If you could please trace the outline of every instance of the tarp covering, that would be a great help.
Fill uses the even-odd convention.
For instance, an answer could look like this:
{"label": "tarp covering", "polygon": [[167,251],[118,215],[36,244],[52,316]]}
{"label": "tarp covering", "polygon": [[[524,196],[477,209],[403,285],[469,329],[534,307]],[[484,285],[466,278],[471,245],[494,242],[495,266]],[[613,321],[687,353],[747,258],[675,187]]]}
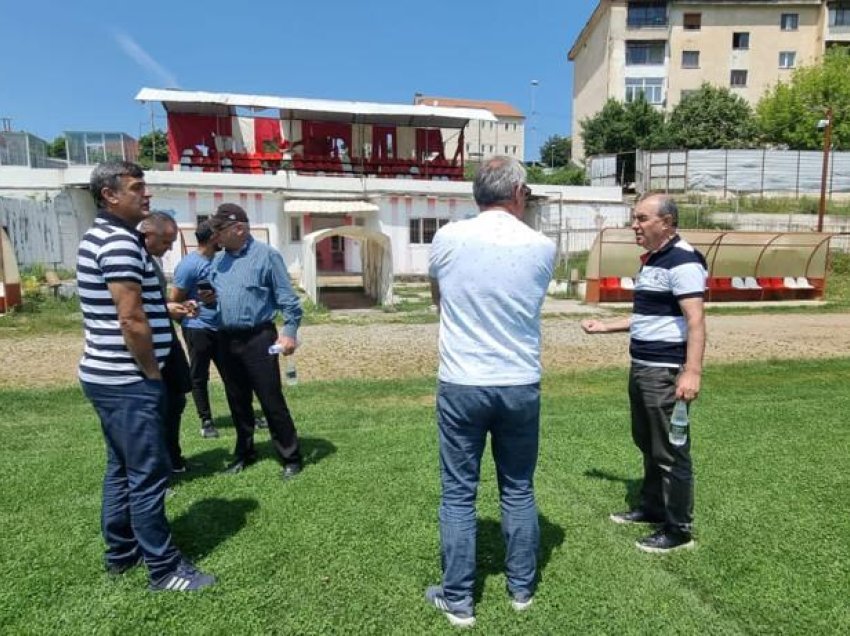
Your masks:
{"label": "tarp covering", "polygon": [[366,294],[382,305],[390,305],[393,301],[393,281],[391,240],[389,236],[358,226],[342,226],[315,231],[305,236],[302,245],[302,265],[300,285],[312,302],[318,302],[316,243],[324,239],[334,236],[341,236],[359,241],[362,270],[363,286]]}
{"label": "tarp covering", "polygon": [[142,88],[134,99],[141,102],[154,101],[162,102],[168,112],[182,112],[224,115],[234,114],[236,108],[279,109],[281,119],[305,119],[419,127],[432,127],[461,128],[471,119],[496,122],[497,118],[489,110],[474,108],[437,107],[433,106],[298,98],[161,89]]}
{"label": "tarp covering", "polygon": [[284,202],[283,206],[284,212],[289,213],[346,214],[378,212],[380,209],[378,205],[367,201],[359,200],[327,200],[305,199],[292,199]]}

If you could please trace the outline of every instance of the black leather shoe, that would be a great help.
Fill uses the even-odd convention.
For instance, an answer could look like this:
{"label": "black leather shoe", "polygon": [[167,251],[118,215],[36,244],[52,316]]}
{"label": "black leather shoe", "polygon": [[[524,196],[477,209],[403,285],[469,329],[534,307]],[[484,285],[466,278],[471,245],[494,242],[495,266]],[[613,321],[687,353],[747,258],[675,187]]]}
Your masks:
{"label": "black leather shoe", "polygon": [[241,472],[256,461],[255,458],[238,458],[230,463],[222,472],[225,474],[237,474]]}
{"label": "black leather shoe", "polygon": [[691,535],[686,533],[675,532],[663,529],[651,535],[640,540],[636,541],[636,547],[645,552],[660,554],[664,554],[683,549],[690,549],[694,547],[695,543]]}
{"label": "black leather shoe", "polygon": [[291,463],[285,465],[282,472],[281,476],[284,481],[289,480],[295,477],[302,472],[303,467],[301,463]]}

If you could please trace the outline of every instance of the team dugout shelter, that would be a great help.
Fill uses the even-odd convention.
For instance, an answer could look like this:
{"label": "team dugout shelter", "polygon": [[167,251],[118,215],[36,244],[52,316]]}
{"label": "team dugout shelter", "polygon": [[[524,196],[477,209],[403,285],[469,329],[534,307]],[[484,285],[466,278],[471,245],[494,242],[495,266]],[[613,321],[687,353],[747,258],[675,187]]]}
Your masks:
{"label": "team dugout shelter", "polygon": [[[743,301],[819,300],[824,297],[829,261],[829,245],[832,234],[812,232],[790,232],[786,233],[701,230],[683,230],[678,233],[705,256],[708,270],[706,300],[710,302]],[[610,228],[600,231],[589,253],[586,272],[586,303],[627,302],[632,300],[635,277],[640,265],[640,257],[644,250],[636,244],[634,231],[623,228]]]}

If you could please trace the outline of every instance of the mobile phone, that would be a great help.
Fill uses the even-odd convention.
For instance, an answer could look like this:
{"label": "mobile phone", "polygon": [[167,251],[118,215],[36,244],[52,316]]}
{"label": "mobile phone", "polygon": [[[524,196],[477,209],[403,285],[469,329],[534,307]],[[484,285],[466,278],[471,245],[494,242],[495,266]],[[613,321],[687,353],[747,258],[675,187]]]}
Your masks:
{"label": "mobile phone", "polygon": [[197,282],[197,286],[198,290],[203,291],[208,291],[210,292],[214,290],[209,280],[202,280]]}

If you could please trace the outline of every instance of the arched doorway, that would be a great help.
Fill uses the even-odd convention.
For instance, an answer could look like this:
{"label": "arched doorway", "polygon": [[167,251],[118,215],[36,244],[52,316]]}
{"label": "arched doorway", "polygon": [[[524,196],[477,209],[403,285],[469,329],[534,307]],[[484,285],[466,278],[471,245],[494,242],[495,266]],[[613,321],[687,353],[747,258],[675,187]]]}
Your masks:
{"label": "arched doorway", "polygon": [[362,293],[371,300],[371,304],[384,305],[391,305],[393,301],[393,276],[392,251],[390,237],[384,234],[358,226],[340,226],[316,231],[304,236],[302,244],[302,261],[301,286],[311,300],[316,303],[323,302],[320,293],[319,274],[317,264],[317,246],[323,241],[337,237],[341,240],[348,238],[358,241],[360,248]]}

